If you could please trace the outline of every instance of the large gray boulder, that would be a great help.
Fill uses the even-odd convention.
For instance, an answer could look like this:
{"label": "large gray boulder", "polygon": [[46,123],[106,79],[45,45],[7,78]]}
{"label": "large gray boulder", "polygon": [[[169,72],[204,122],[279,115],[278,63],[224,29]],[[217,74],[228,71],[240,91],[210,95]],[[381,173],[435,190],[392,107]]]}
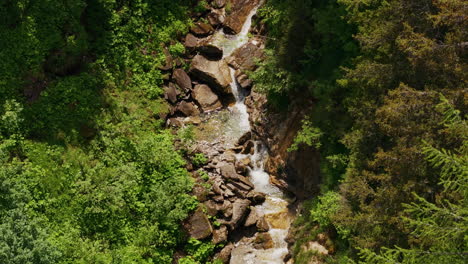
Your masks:
{"label": "large gray boulder", "polygon": [[232,81],[228,64],[224,60],[216,61],[211,61],[207,59],[201,55],[197,55],[193,58],[191,66],[189,71],[191,75],[207,83],[211,87],[215,89],[220,93],[224,95],[232,95],[232,93],[230,85]]}
{"label": "large gray boulder", "polygon": [[208,111],[217,109],[223,106],[220,102],[218,96],[206,85],[202,84],[200,85],[196,85],[193,90],[192,95],[192,96],[200,105],[203,110],[204,111]]}

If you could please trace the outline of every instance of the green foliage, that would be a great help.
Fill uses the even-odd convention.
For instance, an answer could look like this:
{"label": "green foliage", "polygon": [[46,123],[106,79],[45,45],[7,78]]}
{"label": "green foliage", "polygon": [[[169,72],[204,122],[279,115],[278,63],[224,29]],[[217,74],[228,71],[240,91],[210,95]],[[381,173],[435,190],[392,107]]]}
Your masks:
{"label": "green foliage", "polygon": [[208,160],[203,153],[195,153],[191,159],[193,165],[197,167],[200,167],[204,165],[208,162]]}
{"label": "green foliage", "polygon": [[0,7],[0,105],[0,231],[0,263],[171,263],[175,249],[184,247],[186,241],[180,229],[180,222],[199,204],[190,192],[194,183],[185,168],[185,161],[174,147],[175,139],[170,132],[163,129],[159,115],[170,109],[162,98],[163,75],[158,67],[165,63],[164,46],[175,58],[185,52],[184,46],[174,39],[186,33],[191,23],[188,12],[192,2],[182,1],[155,1],[141,0],[126,2],[110,0],[73,1],[21,0],[1,2]]}
{"label": "green foliage", "polygon": [[313,126],[312,127],[312,123],[308,120],[306,119],[302,121],[302,128],[297,134],[292,145],[288,149],[288,151],[293,151],[298,149],[301,144],[304,144],[310,147],[315,147],[313,148],[319,149],[321,145],[320,140],[320,138],[322,135],[321,129]]}
{"label": "green foliage", "polygon": [[186,251],[190,255],[179,260],[179,263],[184,264],[191,264],[208,263],[206,262],[208,258],[208,257],[212,255],[213,251],[216,246],[210,242],[204,242],[191,238],[188,242],[186,249]]}

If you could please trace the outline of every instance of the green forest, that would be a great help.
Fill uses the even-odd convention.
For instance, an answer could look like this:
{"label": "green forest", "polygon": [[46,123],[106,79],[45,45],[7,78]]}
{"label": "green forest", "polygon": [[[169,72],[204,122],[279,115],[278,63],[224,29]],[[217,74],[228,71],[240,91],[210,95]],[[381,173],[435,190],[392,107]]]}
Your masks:
{"label": "green forest", "polygon": [[[0,4],[0,263],[10,264],[89,263],[178,263],[187,264],[224,262],[213,256],[226,244],[189,238],[181,224],[204,202],[193,191],[200,181],[191,170],[208,162],[203,155],[189,150],[195,139],[191,129],[167,127],[166,119],[172,113],[163,88],[171,77],[166,66],[169,56],[178,62],[171,68],[189,69],[188,50],[183,40],[196,23],[206,21],[200,15],[221,2],[229,15],[232,0],[3,0]],[[264,56],[256,61],[258,68],[247,74],[254,84],[252,89],[268,97],[268,111],[288,113],[293,108],[305,109],[300,129],[289,151],[313,147],[320,155],[320,192],[309,194],[293,224],[290,235],[295,239],[289,251],[295,264],[318,263],[442,263],[468,263],[468,2],[461,0],[265,0],[259,8],[253,22],[265,41]],[[303,246],[325,232],[329,254],[324,256]],[[213,226],[220,225],[212,216]]]}

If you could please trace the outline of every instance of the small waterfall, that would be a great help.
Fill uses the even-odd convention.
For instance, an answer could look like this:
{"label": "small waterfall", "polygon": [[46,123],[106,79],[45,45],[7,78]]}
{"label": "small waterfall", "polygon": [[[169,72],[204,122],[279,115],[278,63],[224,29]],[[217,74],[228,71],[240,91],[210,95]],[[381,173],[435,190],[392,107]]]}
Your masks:
{"label": "small waterfall", "polygon": [[[289,251],[285,240],[292,220],[292,216],[288,210],[288,203],[285,199],[284,195],[279,188],[271,184],[269,175],[264,169],[264,164],[268,156],[266,148],[261,142],[255,142],[255,150],[253,154],[237,154],[237,160],[249,157],[254,167],[250,170],[249,177],[255,187],[255,191],[261,192],[266,194],[266,199],[264,203],[255,207],[258,213],[264,216],[270,228],[268,233],[271,237],[273,244],[272,248],[264,249],[255,249],[253,245],[252,239],[238,242],[232,252],[230,264],[259,264],[263,263],[268,264],[284,263],[283,259]],[[234,68],[230,68],[230,73],[232,78],[231,89],[236,100],[235,104],[230,107],[230,111],[238,118],[238,125],[242,134],[251,130],[247,108],[244,103],[245,97],[245,91],[240,87],[236,81]],[[216,36],[219,46],[223,47],[224,58],[230,56],[234,50],[240,47],[248,42],[248,35],[252,22],[252,18],[258,8],[254,8],[249,15],[239,34],[234,36],[227,36],[222,31],[218,31]]]}

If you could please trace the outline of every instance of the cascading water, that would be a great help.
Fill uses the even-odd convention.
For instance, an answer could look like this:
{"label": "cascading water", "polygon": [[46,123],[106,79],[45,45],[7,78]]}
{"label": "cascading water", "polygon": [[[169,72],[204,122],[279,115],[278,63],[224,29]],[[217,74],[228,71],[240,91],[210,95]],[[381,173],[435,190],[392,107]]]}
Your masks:
{"label": "cascading water", "polygon": [[[237,154],[236,158],[239,160],[246,158],[251,160],[252,167],[249,173],[249,178],[254,186],[255,191],[263,193],[267,196],[263,204],[255,206],[254,209],[259,216],[263,216],[269,227],[268,236],[272,238],[268,246],[269,247],[255,248],[255,240],[260,233],[258,233],[253,237],[246,237],[237,242],[231,253],[230,264],[269,264],[284,263],[283,259],[288,252],[287,244],[285,241],[292,218],[292,214],[289,213],[288,204],[289,204],[281,190],[270,182],[270,176],[265,171],[263,166],[267,158],[267,152],[262,142],[255,142],[255,149],[253,154]],[[242,135],[251,130],[247,108],[244,102],[246,93],[238,84],[235,77],[235,70],[230,67],[230,73],[232,78],[231,89],[235,99],[235,103],[230,106],[227,110],[221,110],[210,113],[207,122],[199,126],[198,129],[205,132],[198,138],[212,142],[223,142],[225,148],[235,147],[234,145]],[[227,35],[221,30],[217,31],[214,36],[213,44],[223,49],[223,59],[230,56],[238,48],[249,42],[248,33],[251,26],[253,15],[257,12],[255,7],[250,13],[245,22],[240,33],[236,35]]]}
{"label": "cascading water", "polygon": [[[291,222],[292,216],[289,212],[288,207],[288,203],[285,199],[284,195],[279,188],[270,183],[270,178],[263,168],[264,163],[267,157],[267,152],[261,142],[256,142],[254,154],[237,154],[237,160],[249,157],[253,165],[249,175],[251,181],[255,187],[255,191],[261,192],[267,195],[264,204],[257,205],[255,209],[259,215],[263,215],[270,228],[268,232],[271,237],[273,244],[269,249],[254,249],[252,242],[255,238],[238,241],[235,246],[231,254],[231,264],[241,264],[284,263],[283,259],[288,252],[287,244],[285,240]],[[245,91],[237,84],[235,76],[235,69],[230,69],[232,80],[231,89],[236,101],[230,108],[233,117],[237,121],[238,131],[241,135],[250,130],[249,115],[247,111],[247,107],[244,103],[245,97]],[[253,15],[257,12],[255,7],[249,15],[239,34],[234,36],[227,36],[221,30],[217,32],[215,37],[217,45],[223,48],[223,58],[230,56],[234,50],[240,47],[248,42],[248,33],[251,26]]]}

